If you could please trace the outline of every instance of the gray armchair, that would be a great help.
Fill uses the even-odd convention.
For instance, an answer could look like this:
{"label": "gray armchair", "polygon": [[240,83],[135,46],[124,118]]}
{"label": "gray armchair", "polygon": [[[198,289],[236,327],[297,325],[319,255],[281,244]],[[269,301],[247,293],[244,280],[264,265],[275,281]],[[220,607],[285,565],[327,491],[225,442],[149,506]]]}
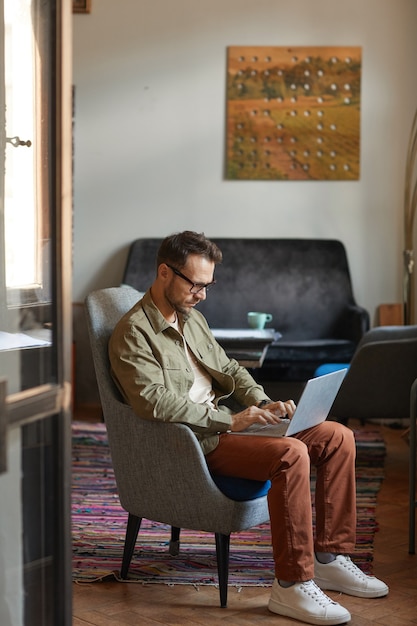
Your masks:
{"label": "gray armchair", "polygon": [[142,518],[168,524],[172,527],[170,550],[174,555],[179,548],[179,528],[185,528],[215,533],[220,597],[221,607],[227,606],[227,595],[230,534],[267,522],[269,517],[266,494],[267,483],[254,485],[255,481],[243,481],[244,494],[234,499],[224,494],[210,474],[203,453],[192,431],[184,425],[154,422],[141,419],[122,400],[118,391],[111,378],[107,348],[110,335],[116,323],[138,301],[139,295],[135,289],[128,287],[102,289],[91,293],[86,300],[87,321],[103,414],[106,425],[113,466],[121,505],[129,513],[121,572],[121,577],[126,579]]}
{"label": "gray armchair", "polygon": [[347,373],[330,412],[332,416],[340,420],[346,420],[350,418],[364,419],[397,419],[410,417],[410,392],[413,381],[417,378],[417,326],[385,326],[374,328],[363,335],[354,354]]}
{"label": "gray armchair", "polygon": [[389,419],[410,418],[410,469],[409,492],[409,554],[415,554],[416,459],[417,383],[413,384],[417,377],[417,325],[410,326],[381,326],[368,331],[361,340],[355,352],[342,385],[330,412],[335,419],[346,422],[350,417],[364,420],[372,418],[377,419]]}

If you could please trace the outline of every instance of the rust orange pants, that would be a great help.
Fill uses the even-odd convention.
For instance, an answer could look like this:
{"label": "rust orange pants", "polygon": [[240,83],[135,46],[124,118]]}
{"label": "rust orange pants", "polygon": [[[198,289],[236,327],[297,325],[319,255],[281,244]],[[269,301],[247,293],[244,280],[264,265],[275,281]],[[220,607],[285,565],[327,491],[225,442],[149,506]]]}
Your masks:
{"label": "rust orange pants", "polygon": [[[209,469],[215,474],[239,477],[263,481],[269,479],[271,483],[268,498],[273,552],[276,578],[289,581],[305,581],[314,577],[314,551],[351,554],[355,546],[356,534],[356,497],[355,464],[356,449],[353,431],[336,422],[326,421],[320,425],[302,432],[292,437],[280,437],[242,436],[230,433],[221,435],[218,447],[206,456]],[[311,465],[315,466],[317,474],[315,496],[316,518],[316,532],[313,538],[310,480]]]}

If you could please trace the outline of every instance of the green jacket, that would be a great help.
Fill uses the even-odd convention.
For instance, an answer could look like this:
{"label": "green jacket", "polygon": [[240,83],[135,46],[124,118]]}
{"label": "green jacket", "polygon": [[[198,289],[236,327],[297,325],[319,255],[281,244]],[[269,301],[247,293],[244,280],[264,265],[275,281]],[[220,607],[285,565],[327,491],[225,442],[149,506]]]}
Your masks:
{"label": "green jacket", "polygon": [[189,347],[201,365],[212,376],[216,410],[205,404],[197,404],[191,401],[188,394],[194,380],[193,373],[185,352],[181,335],[169,325],[153,302],[149,290],[144,296],[118,323],[109,341],[109,354],[112,375],[125,400],[142,419],[178,422],[188,425],[196,435],[206,455],[218,445],[218,434],[230,430],[231,420],[230,410],[220,403],[230,396],[241,405],[250,406],[267,397],[262,387],[258,385],[246,369],[240,366],[236,360],[230,359],[214,338],[203,315],[194,309],[183,325],[184,336]]}

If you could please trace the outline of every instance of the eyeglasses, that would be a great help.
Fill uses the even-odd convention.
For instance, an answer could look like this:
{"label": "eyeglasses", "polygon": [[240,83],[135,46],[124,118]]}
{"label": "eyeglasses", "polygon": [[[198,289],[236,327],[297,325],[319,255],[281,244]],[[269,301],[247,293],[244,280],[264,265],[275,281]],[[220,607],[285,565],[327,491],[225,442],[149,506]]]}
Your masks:
{"label": "eyeglasses", "polygon": [[184,280],[191,285],[190,291],[192,294],[196,294],[200,292],[204,289],[207,291],[216,284],[215,280],[207,284],[195,283],[187,277],[174,267],[166,263],[167,266],[178,276]]}

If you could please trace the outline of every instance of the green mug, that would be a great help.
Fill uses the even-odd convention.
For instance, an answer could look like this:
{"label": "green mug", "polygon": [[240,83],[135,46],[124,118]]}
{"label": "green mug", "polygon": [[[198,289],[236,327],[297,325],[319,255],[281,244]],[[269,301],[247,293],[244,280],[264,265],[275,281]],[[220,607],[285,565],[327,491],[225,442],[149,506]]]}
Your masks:
{"label": "green mug", "polygon": [[266,323],[271,322],[273,318],[271,314],[267,313],[259,312],[248,312],[247,316],[248,324],[251,328],[256,329],[263,329]]}

